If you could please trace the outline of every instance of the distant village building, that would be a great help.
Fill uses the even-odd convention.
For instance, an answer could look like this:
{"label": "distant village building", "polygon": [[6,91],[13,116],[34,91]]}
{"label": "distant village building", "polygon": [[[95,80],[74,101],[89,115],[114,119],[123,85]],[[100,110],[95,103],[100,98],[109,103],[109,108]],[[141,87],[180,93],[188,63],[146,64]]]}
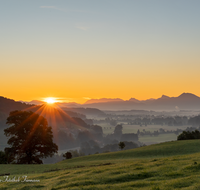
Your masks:
{"label": "distant village building", "polygon": [[138,141],[138,135],[134,133],[128,133],[126,134],[122,134],[121,137],[121,141]]}

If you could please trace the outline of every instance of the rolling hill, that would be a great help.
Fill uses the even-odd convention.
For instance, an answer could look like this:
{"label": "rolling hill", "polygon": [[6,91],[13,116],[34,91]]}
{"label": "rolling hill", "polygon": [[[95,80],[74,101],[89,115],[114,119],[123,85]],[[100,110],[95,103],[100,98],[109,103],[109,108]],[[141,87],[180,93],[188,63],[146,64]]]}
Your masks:
{"label": "rolling hill", "polygon": [[76,117],[84,119],[86,118],[86,116],[82,114],[75,112],[74,112],[71,110],[64,110],[58,106],[52,107],[54,106],[49,106],[46,104],[38,105],[22,103],[23,102],[17,102],[11,99],[6,98],[4,97],[0,97],[0,128],[2,128],[1,125],[1,123],[3,127],[4,125],[5,127],[6,119],[11,111],[17,110],[30,111],[36,112],[36,113],[45,117],[50,125],[58,125],[62,123],[64,123],[65,126],[67,122],[81,127],[80,123],[78,123],[71,117]]}
{"label": "rolling hill", "polygon": [[[119,98],[112,99],[112,98],[91,99],[87,101],[83,104],[79,104],[74,102],[72,103],[66,103],[64,102],[59,104],[59,106],[65,109],[72,109],[77,108],[77,110],[82,111],[79,113],[83,113],[83,112],[84,111],[79,109],[87,108],[87,109],[92,108],[98,109],[102,111],[103,110],[110,110],[114,111],[121,110],[144,110],[165,111],[169,111],[190,110],[200,110],[200,97],[197,96],[191,93],[183,93],[177,97],[171,97],[164,95],[163,94],[160,98],[156,99],[151,98],[146,100],[138,100],[134,98],[130,98],[129,100],[123,100]],[[35,100],[28,103],[33,103],[38,104],[42,102]],[[85,112],[86,113],[87,113],[86,109]]]}
{"label": "rolling hill", "polygon": [[10,173],[11,180],[14,176],[22,178],[25,174],[29,179],[40,180],[38,183],[6,183],[4,182],[0,183],[0,189],[54,189],[52,190],[64,189],[126,189],[157,190],[162,189],[166,190],[175,189],[199,189],[200,185],[199,176],[200,178],[200,140],[189,140],[185,141],[177,141],[158,144],[129,150],[110,153],[104,153],[81,157],[63,161],[55,164],[43,165],[1,165],[1,174]]}
{"label": "rolling hill", "polygon": [[[66,139],[68,134],[76,135],[80,132],[78,131],[88,130],[90,129],[90,125],[89,125],[83,120],[87,118],[86,117],[85,115],[75,112],[71,110],[64,110],[58,106],[57,105],[53,106],[47,105],[49,104],[35,105],[31,105],[19,102],[17,102],[13,100],[2,97],[0,97],[0,150],[3,150],[7,145],[7,140],[8,140],[5,136],[3,130],[9,126],[5,124],[8,116],[11,111],[19,110],[26,111],[31,111],[36,113],[46,118],[48,122],[48,125],[52,127],[53,134],[54,138],[54,142],[59,145],[59,149],[63,148],[63,146],[68,147],[66,144]],[[71,148],[72,144],[67,143]]]}
{"label": "rolling hill", "polygon": [[100,98],[99,102],[95,101],[94,103],[89,103],[94,101],[91,100],[90,102],[86,102],[83,106],[89,108],[96,108],[102,110],[138,110],[136,109],[143,110],[151,110],[164,111],[193,110],[200,110],[200,97],[190,93],[182,93],[180,96],[176,97],[169,97],[165,95],[157,99],[139,100],[132,98],[130,100],[122,101],[109,101],[105,102],[104,100],[102,103]]}

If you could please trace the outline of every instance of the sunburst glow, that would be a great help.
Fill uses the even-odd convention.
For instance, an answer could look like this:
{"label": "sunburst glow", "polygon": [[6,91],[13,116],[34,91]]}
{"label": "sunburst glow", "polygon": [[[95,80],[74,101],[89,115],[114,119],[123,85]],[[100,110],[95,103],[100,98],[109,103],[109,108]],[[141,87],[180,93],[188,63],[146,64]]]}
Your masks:
{"label": "sunburst glow", "polygon": [[44,101],[45,102],[49,104],[53,104],[59,101],[56,100],[56,98],[50,97],[47,98],[45,98]]}

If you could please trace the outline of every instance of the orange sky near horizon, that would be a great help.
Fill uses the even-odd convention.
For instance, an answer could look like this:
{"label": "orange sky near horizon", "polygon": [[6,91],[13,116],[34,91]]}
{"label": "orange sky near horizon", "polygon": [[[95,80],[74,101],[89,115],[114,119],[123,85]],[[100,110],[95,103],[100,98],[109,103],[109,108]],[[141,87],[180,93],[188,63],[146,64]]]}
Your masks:
{"label": "orange sky near horizon", "polygon": [[66,1],[43,0],[41,5],[41,0],[28,1],[22,0],[18,3],[13,0],[0,2],[0,17],[5,19],[1,20],[0,42],[0,78],[1,84],[0,95],[11,99],[24,101],[41,100],[47,97],[55,97],[66,102],[85,103],[87,99],[112,98],[120,98],[126,100],[133,98],[141,100],[161,97],[163,94],[172,97],[178,96],[184,92],[192,93],[200,97],[199,79],[200,61],[199,51],[200,47],[200,25],[198,25],[200,14],[199,10],[200,2],[183,0],[154,1],[142,0],[144,1],[120,0],[110,1],[104,0],[98,1],[88,0],[84,2],[80,0]]}
{"label": "orange sky near horizon", "polygon": [[[28,101],[37,99],[40,100],[46,97],[57,97],[70,102],[84,103],[89,98],[95,99],[102,98],[120,98],[126,100],[132,97],[140,100],[160,97],[164,94],[168,96],[177,96],[184,92],[189,92],[200,96],[200,89],[198,88],[199,80],[199,67],[197,64],[200,60],[193,60],[194,65],[190,64],[188,55],[180,56],[179,60],[171,58],[165,59],[154,54],[151,55],[151,59],[141,56],[137,57],[139,63],[138,65],[132,64],[136,61],[136,57],[130,56],[123,65],[123,58],[119,59],[120,56],[114,56],[112,60],[107,60],[104,56],[100,59],[94,59],[90,61],[90,63],[97,62],[93,65],[88,65],[88,59],[84,58],[67,60],[61,56],[57,60],[58,64],[55,63],[56,56],[51,56],[48,58],[39,59],[30,61],[29,59],[32,55],[25,57],[21,53],[16,59],[15,55],[11,58],[4,59],[4,64],[8,65],[16,60],[20,60],[12,70],[8,68],[4,69],[5,72],[1,74],[0,79],[1,81],[5,81],[1,86],[1,95],[12,99]],[[46,63],[38,68],[33,63],[38,61],[38,62]],[[68,61],[74,63],[71,65],[64,65]],[[28,66],[29,72],[25,66],[27,62],[31,63]],[[107,66],[100,63],[102,62],[109,63]],[[49,68],[45,66],[49,64]],[[69,67],[71,71],[67,71]],[[161,62],[164,64],[159,64]]]}

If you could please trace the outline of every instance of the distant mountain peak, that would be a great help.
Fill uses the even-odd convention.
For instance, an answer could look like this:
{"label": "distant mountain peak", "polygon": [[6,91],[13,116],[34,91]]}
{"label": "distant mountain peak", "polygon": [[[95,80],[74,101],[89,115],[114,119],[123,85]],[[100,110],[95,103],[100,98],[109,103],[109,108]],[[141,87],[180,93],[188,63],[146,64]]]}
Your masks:
{"label": "distant mountain peak", "polygon": [[36,105],[40,105],[45,103],[42,101],[37,100],[33,100],[29,102],[20,100],[21,101],[17,101],[19,102],[28,104],[33,105],[33,104]]}
{"label": "distant mountain peak", "polygon": [[35,100],[31,100],[33,101],[29,102],[29,104],[33,104],[38,105],[44,104],[44,102],[43,101]]}
{"label": "distant mountain peak", "polygon": [[127,101],[136,102],[140,102],[140,101],[134,98],[131,98]]}
{"label": "distant mountain peak", "polygon": [[199,97],[191,93],[184,93],[186,92],[182,93],[179,97],[178,95],[178,98],[199,98]]}
{"label": "distant mountain peak", "polygon": [[171,97],[164,95],[162,95],[161,99],[167,99]]}

